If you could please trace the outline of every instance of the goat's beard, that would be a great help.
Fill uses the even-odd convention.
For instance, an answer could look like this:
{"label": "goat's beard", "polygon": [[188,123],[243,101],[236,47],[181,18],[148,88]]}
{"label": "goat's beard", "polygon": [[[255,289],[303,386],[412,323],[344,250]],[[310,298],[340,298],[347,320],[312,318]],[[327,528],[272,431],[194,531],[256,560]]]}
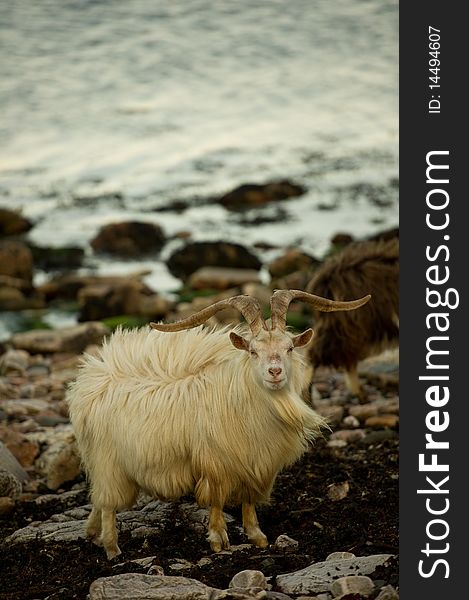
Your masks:
{"label": "goat's beard", "polygon": [[272,381],[264,380],[264,386],[268,389],[273,391],[283,389],[286,383],[286,379],[284,379],[277,382]]}

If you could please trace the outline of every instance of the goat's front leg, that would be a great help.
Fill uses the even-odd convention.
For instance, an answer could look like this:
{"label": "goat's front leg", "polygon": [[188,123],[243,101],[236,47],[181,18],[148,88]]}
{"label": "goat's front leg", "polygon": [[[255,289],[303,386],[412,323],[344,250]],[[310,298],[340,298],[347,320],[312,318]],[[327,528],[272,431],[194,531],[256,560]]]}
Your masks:
{"label": "goat's front leg", "polygon": [[230,546],[225,519],[223,513],[222,507],[216,506],[211,506],[210,510],[208,532],[208,537],[211,547],[214,552],[219,552],[222,550],[229,550]]}
{"label": "goat's front leg", "polygon": [[246,534],[251,542],[258,547],[265,548],[269,544],[266,536],[260,529],[254,504],[244,503],[242,505],[242,510],[243,526]]}

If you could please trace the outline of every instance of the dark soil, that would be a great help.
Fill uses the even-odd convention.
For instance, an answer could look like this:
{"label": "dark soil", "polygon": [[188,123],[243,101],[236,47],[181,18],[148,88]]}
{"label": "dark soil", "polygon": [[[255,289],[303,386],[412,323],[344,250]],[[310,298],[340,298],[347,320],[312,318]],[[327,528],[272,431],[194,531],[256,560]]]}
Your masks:
{"label": "dark soil", "polygon": [[[52,600],[85,599],[91,583],[97,578],[127,572],[147,572],[149,568],[128,562],[133,559],[156,555],[153,564],[161,565],[167,574],[172,574],[167,567],[179,557],[195,563],[203,557],[209,557],[212,563],[183,571],[182,575],[195,578],[211,586],[225,589],[234,574],[243,569],[258,569],[268,576],[294,571],[326,558],[333,551],[348,551],[360,556],[382,553],[398,554],[398,439],[385,439],[371,443],[364,441],[341,448],[329,448],[322,439],[293,467],[279,475],[274,490],[271,505],[259,507],[258,513],[261,527],[272,543],[279,534],[287,534],[299,542],[299,549],[291,553],[280,552],[272,547],[262,550],[253,547],[230,554],[213,554],[204,536],[189,530],[175,520],[173,528],[162,535],[148,538],[143,543],[121,533],[119,540],[123,554],[112,562],[107,561],[102,550],[87,542],[64,544],[31,544],[0,549],[0,565],[1,575],[0,596],[2,600],[47,599]],[[15,512],[0,520],[1,533],[0,539],[35,520],[44,520],[58,510],[49,504],[46,513],[32,501],[20,503]],[[379,585],[398,584],[398,560],[371,576]],[[340,501],[331,501],[327,496],[328,485],[346,482],[351,486],[348,495]],[[247,542],[237,528],[240,523],[240,511],[236,508],[228,511],[236,517],[237,523],[228,527],[232,545]],[[74,500],[77,506],[87,503],[86,492]]]}

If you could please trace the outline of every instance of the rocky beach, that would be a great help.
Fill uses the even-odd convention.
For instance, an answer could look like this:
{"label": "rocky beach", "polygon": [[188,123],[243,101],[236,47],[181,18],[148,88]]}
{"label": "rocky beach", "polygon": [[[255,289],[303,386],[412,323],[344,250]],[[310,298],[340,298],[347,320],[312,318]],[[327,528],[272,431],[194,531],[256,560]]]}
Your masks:
{"label": "rocky beach", "polygon": [[[1,599],[136,598],[321,598],[376,598],[388,600],[398,597],[398,487],[399,369],[398,350],[391,350],[361,362],[359,372],[364,394],[360,399],[348,393],[342,373],[326,366],[317,369],[306,401],[330,421],[331,431],[313,445],[304,458],[277,478],[271,504],[261,507],[258,515],[271,544],[262,550],[249,545],[241,529],[239,507],[226,507],[232,549],[212,554],[203,534],[208,512],[198,507],[191,496],[171,504],[140,496],[137,506],[117,516],[124,554],[110,563],[102,551],[85,539],[84,522],[91,507],[65,399],[66,387],[75,377],[82,352],[93,353],[117,326],[145,328],[150,320],[175,320],[222,299],[242,292],[258,297],[266,315],[273,288],[304,289],[322,260],[294,247],[280,249],[276,258],[264,264],[253,249],[228,242],[192,242],[189,238],[167,258],[167,268],[180,282],[179,291],[170,298],[144,283],[145,271],[126,276],[80,275],[79,264],[87,252],[55,251],[39,254],[27,236],[35,224],[3,207],[0,248],[0,301],[3,312],[17,315],[22,330],[13,332],[2,342],[0,360],[0,505],[2,584]],[[149,260],[168,242],[156,226],[132,221],[105,226],[90,243],[93,253]],[[294,184],[282,182],[254,188],[247,186],[228,194],[249,215],[250,204],[288,204]],[[294,304],[289,313],[289,326],[299,330],[313,323],[309,308]],[[70,311],[77,323],[64,327],[51,327],[46,318],[49,310]],[[211,324],[239,323],[238,312],[227,308],[211,318]],[[350,234],[333,236],[328,254],[338,252],[355,238]],[[49,270],[49,277],[38,285],[33,284],[36,263]],[[374,237],[382,239],[398,235],[397,230],[386,230]]]}

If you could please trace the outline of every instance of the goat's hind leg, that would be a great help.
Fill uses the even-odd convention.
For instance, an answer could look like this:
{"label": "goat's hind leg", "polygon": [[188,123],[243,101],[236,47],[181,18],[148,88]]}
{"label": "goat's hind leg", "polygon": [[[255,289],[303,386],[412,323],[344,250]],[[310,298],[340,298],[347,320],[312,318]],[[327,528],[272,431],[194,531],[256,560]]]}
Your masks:
{"label": "goat's hind leg", "polygon": [[260,529],[254,504],[244,503],[242,505],[242,510],[243,526],[246,534],[251,542],[255,545],[261,548],[264,548],[268,546],[268,541],[266,536]]}

